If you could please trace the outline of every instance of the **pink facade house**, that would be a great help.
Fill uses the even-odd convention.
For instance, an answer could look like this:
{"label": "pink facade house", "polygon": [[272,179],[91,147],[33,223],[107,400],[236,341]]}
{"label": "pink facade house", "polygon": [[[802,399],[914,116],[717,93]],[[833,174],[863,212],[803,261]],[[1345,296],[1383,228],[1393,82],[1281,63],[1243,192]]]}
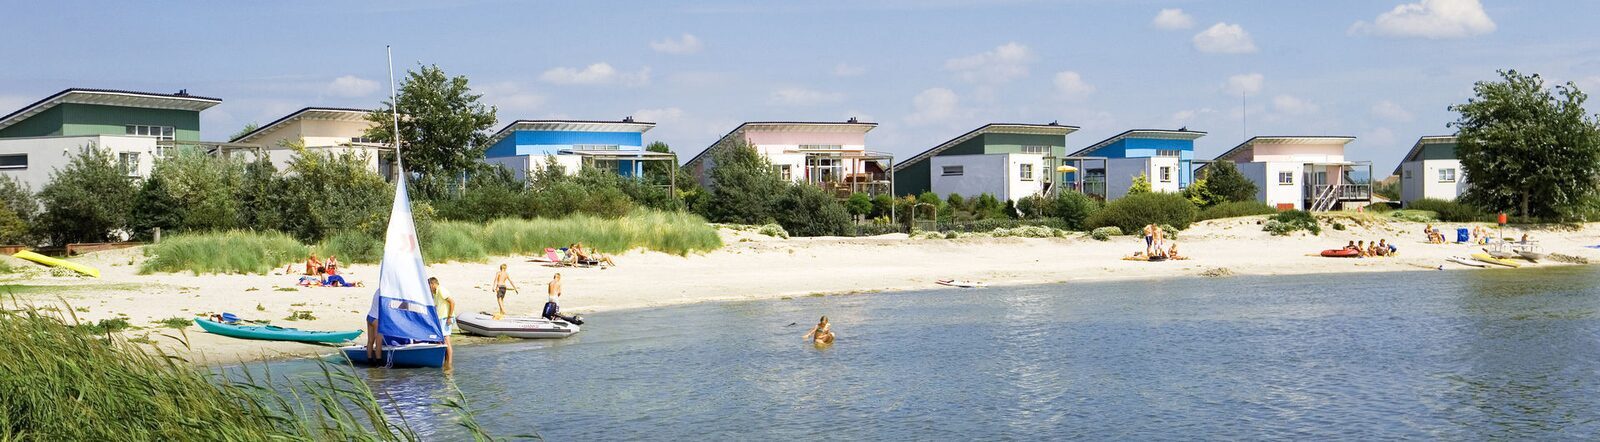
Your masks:
{"label": "pink facade house", "polygon": [[1371,181],[1362,177],[1371,177],[1371,163],[1367,161],[1349,162],[1344,155],[1345,146],[1356,138],[1344,136],[1258,136],[1250,139],[1217,157],[1214,161],[1230,161],[1235,163],[1239,171],[1255,183],[1259,200],[1282,210],[1295,209],[1321,211],[1359,208],[1371,202]]}
{"label": "pink facade house", "polygon": [[776,172],[785,179],[813,184],[840,194],[859,192],[874,194],[886,194],[891,192],[890,171],[892,155],[867,150],[866,134],[876,127],[876,123],[859,122],[853,119],[845,122],[745,122],[684,164],[702,185],[710,185],[710,172],[715,166],[713,150],[742,143],[752,147],[772,164]]}

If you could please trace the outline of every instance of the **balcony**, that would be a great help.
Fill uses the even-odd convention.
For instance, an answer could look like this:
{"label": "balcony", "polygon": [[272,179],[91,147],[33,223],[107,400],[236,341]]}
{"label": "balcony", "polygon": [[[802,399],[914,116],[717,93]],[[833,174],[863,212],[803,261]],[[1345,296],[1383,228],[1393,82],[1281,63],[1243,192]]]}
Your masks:
{"label": "balcony", "polygon": [[1366,201],[1371,199],[1372,191],[1370,184],[1340,184],[1336,185],[1316,185],[1308,186],[1306,195],[1312,198],[1326,197],[1330,199],[1341,201]]}

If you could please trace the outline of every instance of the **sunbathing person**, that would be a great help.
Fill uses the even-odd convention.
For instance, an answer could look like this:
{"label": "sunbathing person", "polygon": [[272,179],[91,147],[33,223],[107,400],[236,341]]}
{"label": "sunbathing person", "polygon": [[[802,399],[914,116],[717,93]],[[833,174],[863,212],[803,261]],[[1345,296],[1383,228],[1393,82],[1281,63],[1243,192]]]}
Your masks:
{"label": "sunbathing person", "polygon": [[1395,251],[1394,247],[1386,242],[1386,239],[1380,239],[1378,245],[1379,251],[1382,256],[1392,256],[1393,252]]}
{"label": "sunbathing person", "polygon": [[339,263],[335,255],[330,255],[324,264],[326,270],[326,274],[331,276],[338,274],[338,267]]}
{"label": "sunbathing person", "polygon": [[1358,241],[1355,249],[1357,252],[1357,256],[1362,257],[1367,257],[1367,248],[1364,240]]}
{"label": "sunbathing person", "polygon": [[321,281],[321,285],[325,287],[360,287],[364,285],[360,282],[347,282],[341,275],[331,274],[327,276],[327,278]]}
{"label": "sunbathing person", "polygon": [[314,253],[309,253],[305,263],[305,275],[316,275],[322,272],[323,263],[316,257]]}
{"label": "sunbathing person", "polygon": [[1187,259],[1179,255],[1178,248],[1176,243],[1172,243],[1169,250],[1167,252],[1167,256],[1169,259],[1180,260]]}

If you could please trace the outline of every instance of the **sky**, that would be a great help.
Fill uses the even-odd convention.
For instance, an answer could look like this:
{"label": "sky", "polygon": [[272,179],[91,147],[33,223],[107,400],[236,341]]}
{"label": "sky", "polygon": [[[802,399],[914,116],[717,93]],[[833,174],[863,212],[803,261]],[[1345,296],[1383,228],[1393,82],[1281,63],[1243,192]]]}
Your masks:
{"label": "sky", "polygon": [[1513,69],[1600,90],[1600,1],[1356,0],[1329,2],[1265,0],[991,0],[592,2],[468,1],[81,2],[67,1],[10,3],[0,18],[0,114],[70,87],[191,93],[225,100],[202,114],[202,138],[222,141],[248,123],[266,123],[306,106],[375,108],[389,93],[384,45],[393,45],[397,76],[421,64],[436,64],[451,75],[462,75],[499,113],[495,130],[515,119],[636,119],[658,123],[644,138],[666,142],[686,160],[744,121],[843,121],[851,117],[880,124],[868,136],[869,149],[907,158],[988,122],[1045,123],[1053,121],[1082,128],[1066,138],[1072,151],[1131,128],[1187,128],[1210,133],[1197,141],[1197,158],[1208,159],[1255,135],[1345,135],[1359,137],[1347,148],[1347,159],[1371,161],[1379,177],[1388,173],[1420,135],[1450,134],[1448,105],[1466,102],[1474,82],[1495,79],[1497,69]]}

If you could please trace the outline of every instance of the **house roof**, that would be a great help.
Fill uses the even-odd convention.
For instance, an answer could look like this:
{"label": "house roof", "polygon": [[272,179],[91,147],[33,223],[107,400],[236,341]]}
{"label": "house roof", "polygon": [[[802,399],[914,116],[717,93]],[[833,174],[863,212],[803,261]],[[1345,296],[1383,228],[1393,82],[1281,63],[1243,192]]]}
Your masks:
{"label": "house roof", "polygon": [[[1434,136],[1421,136],[1408,152],[1402,159],[1401,163],[1413,161],[1420,155],[1423,147],[1428,144],[1435,144],[1452,143],[1456,142],[1457,137],[1454,135],[1438,135]],[[1393,174],[1398,176],[1401,172],[1401,166],[1397,165]]]}
{"label": "house roof", "polygon": [[793,131],[804,130],[812,132],[839,133],[866,133],[876,127],[878,123],[860,122],[853,118],[844,122],[825,122],[815,121],[811,122],[797,121],[760,121],[744,122],[684,163],[692,163],[699,160],[714,147],[733,137],[738,134],[753,130],[760,131]]}
{"label": "house roof", "polygon": [[251,131],[232,138],[229,142],[240,143],[245,143],[271,132],[277,128],[294,121],[305,120],[362,121],[373,111],[364,109],[321,107],[305,107]]}
{"label": "house roof", "polygon": [[1068,155],[1069,156],[1083,156],[1095,150],[1109,145],[1121,140],[1129,138],[1156,139],[1181,140],[1193,140],[1205,136],[1207,132],[1192,131],[1185,129],[1174,130],[1154,129],[1131,129],[1101,141]]}
{"label": "house roof", "polygon": [[488,143],[492,145],[516,131],[564,131],[587,132],[636,132],[643,133],[656,126],[653,122],[637,122],[629,118],[616,121],[586,120],[518,120],[511,122],[491,136]]}
{"label": "house roof", "polygon": [[222,99],[189,95],[184,91],[174,94],[167,94],[107,89],[69,88],[21,108],[0,118],[0,129],[4,129],[35,115],[61,104],[71,103],[146,108],[184,110],[199,112],[221,103]]}
{"label": "house roof", "polygon": [[1255,136],[1214,158],[1214,160],[1225,160],[1238,153],[1258,143],[1289,144],[1322,144],[1332,142],[1338,142],[1344,145],[1356,139],[1352,136]]}
{"label": "house roof", "polygon": [[1056,123],[1044,124],[1009,123],[989,123],[938,145],[897,164],[893,167],[893,171],[898,171],[907,165],[912,164],[937,155],[945,150],[984,134],[993,133],[1025,134],[1040,135],[1066,135],[1077,131],[1079,127],[1062,125]]}

